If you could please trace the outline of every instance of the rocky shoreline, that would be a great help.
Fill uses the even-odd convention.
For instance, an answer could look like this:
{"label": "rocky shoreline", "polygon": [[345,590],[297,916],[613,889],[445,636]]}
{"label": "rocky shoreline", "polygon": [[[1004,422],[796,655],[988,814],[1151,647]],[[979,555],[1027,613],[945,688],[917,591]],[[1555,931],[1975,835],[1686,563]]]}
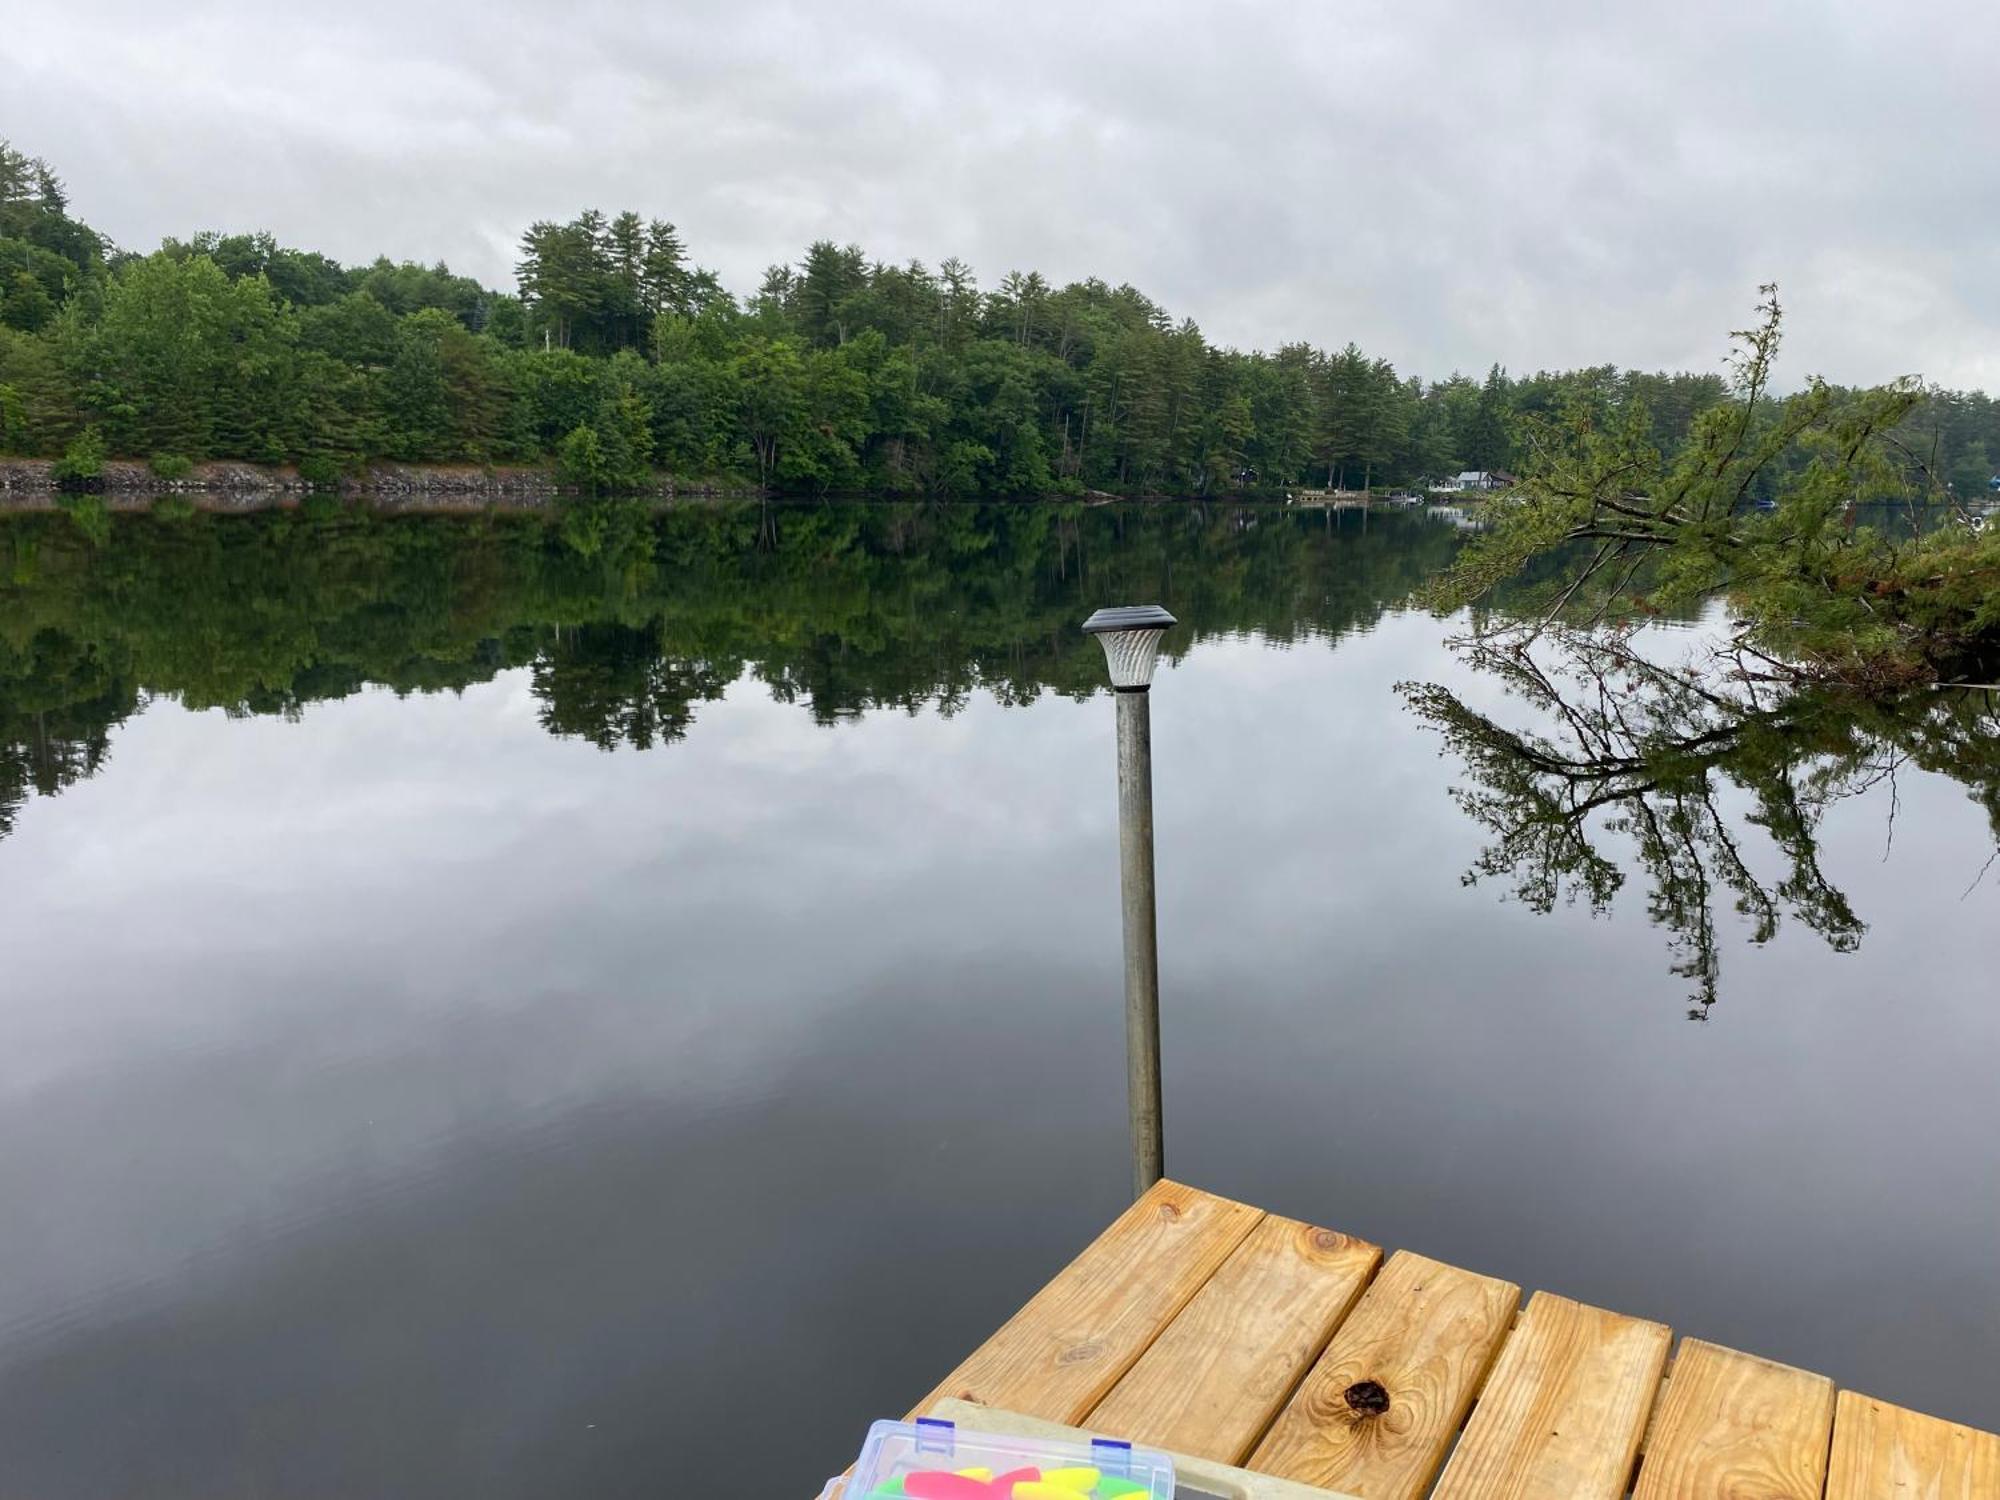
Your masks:
{"label": "rocky shoreline", "polygon": [[[209,509],[254,509],[294,504],[310,493],[334,493],[385,508],[472,509],[500,506],[530,509],[544,507],[563,492],[547,468],[377,464],[342,479],[336,491],[307,483],[294,468],[225,461],[198,463],[184,478],[163,479],[142,461],[108,460],[92,491],[114,509],[140,509],[162,496],[178,495]],[[0,502],[15,509],[53,507],[61,492],[53,480],[53,462],[45,459],[0,459]],[[661,499],[754,495],[755,491],[729,487],[713,481],[686,481],[664,475],[646,493]]]}
{"label": "rocky shoreline", "polygon": [[[337,497],[378,510],[434,511],[503,509],[538,510],[573,492],[559,485],[548,467],[459,465],[375,464],[341,478],[336,488],[309,483],[293,467],[220,460],[196,464],[183,478],[163,478],[142,460],[108,460],[88,491],[67,491],[55,482],[53,460],[0,457],[0,511],[49,511],[64,499],[86,493],[114,512],[144,511],[163,498],[178,497],[204,511],[246,511],[293,507],[309,496]],[[1159,493],[1125,494],[1089,490],[1074,494],[963,497],[973,503],[992,501],[1079,503],[1085,505],[1185,503],[1202,500],[1232,504],[1281,500],[1281,495],[1233,492],[1206,496]],[[714,478],[690,480],[661,472],[651,486],[631,494],[660,502],[768,498],[756,486]],[[880,498],[874,495],[837,493],[818,498],[853,500]]]}

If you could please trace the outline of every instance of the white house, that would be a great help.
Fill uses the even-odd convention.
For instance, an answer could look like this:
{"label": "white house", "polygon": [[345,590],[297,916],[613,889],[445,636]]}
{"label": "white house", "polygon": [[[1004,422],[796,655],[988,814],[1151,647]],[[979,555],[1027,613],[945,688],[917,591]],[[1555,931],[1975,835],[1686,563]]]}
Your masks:
{"label": "white house", "polygon": [[1442,487],[1457,492],[1471,491],[1480,492],[1508,489],[1516,482],[1513,475],[1500,471],[1461,471]]}

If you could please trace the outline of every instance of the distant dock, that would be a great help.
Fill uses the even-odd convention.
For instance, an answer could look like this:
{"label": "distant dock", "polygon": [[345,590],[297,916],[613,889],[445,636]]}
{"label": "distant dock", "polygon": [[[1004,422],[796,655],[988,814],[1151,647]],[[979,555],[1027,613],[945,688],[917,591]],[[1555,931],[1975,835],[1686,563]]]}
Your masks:
{"label": "distant dock", "polygon": [[1285,493],[1286,504],[1300,508],[1342,510],[1371,508],[1370,492],[1315,489],[1293,489]]}
{"label": "distant dock", "polygon": [[1827,1378],[1690,1338],[1674,1347],[1669,1327],[1536,1291],[1523,1306],[1518,1285],[1267,1213],[1169,1181],[1157,1183],[914,1409],[979,1421],[961,1402],[997,1409],[995,1425],[1023,1420],[1091,1429],[1189,1456],[1182,1482],[1255,1500],[1303,1496],[1300,1486],[1373,1500],[1667,1500],[1991,1500],[2000,1495],[2000,1438],[1840,1389]]}

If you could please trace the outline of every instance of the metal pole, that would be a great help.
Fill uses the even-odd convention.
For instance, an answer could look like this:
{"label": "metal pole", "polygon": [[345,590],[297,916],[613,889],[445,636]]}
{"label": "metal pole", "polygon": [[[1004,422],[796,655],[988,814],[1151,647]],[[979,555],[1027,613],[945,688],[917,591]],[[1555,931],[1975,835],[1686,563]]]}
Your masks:
{"label": "metal pole", "polygon": [[1164,1176],[1159,1029],[1158,969],[1154,872],[1149,689],[1142,688],[1117,690],[1117,746],[1128,1066],[1128,1097],[1136,1198]]}

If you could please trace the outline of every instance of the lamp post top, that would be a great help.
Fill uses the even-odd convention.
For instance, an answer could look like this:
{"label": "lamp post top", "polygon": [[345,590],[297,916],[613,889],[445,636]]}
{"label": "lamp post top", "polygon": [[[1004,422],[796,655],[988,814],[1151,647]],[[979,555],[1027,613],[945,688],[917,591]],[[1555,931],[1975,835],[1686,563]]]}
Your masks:
{"label": "lamp post top", "polygon": [[1156,605],[1126,605],[1099,609],[1085,621],[1082,628],[1086,633],[1095,634],[1141,630],[1163,630],[1177,623],[1176,618],[1163,607]]}
{"label": "lamp post top", "polygon": [[1083,624],[1083,631],[1096,637],[1104,649],[1113,687],[1120,693],[1144,693],[1150,685],[1163,632],[1176,623],[1174,616],[1158,605],[1127,605],[1100,609]]}

